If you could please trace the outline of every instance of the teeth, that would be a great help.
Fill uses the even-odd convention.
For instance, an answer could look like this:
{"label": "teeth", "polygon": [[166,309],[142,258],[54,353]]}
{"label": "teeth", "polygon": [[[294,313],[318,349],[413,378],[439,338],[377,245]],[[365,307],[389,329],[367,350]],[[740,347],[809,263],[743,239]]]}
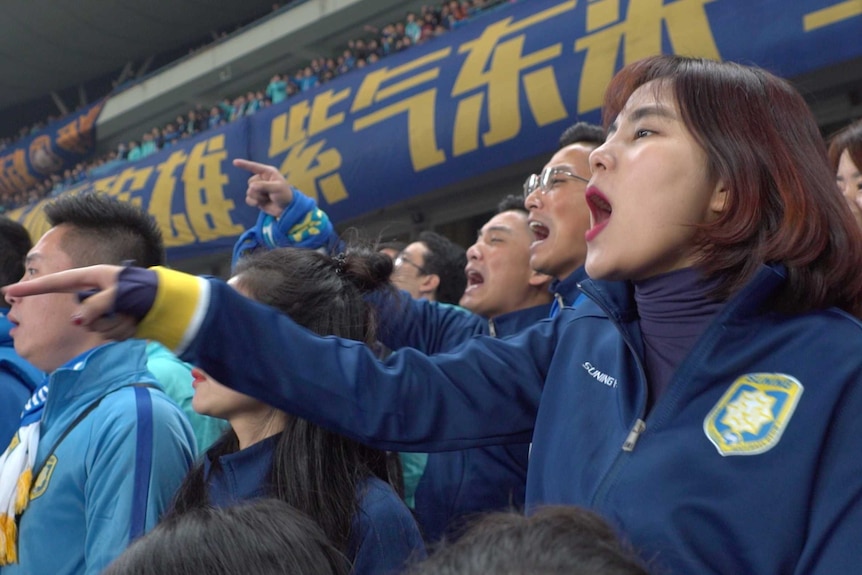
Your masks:
{"label": "teeth", "polygon": [[539,222],[535,221],[531,221],[529,224],[530,230],[541,235],[547,235],[548,231],[547,226]]}
{"label": "teeth", "polygon": [[536,221],[530,221],[529,224],[530,229],[533,233],[536,240],[539,241],[546,239],[549,235],[549,231],[546,225]]}

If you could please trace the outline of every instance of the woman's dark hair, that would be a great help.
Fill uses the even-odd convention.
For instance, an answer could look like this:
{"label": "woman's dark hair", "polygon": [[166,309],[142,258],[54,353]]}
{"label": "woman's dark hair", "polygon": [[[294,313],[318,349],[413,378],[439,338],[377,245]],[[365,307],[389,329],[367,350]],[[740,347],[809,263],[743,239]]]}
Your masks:
{"label": "woman's dark hair", "polygon": [[33,245],[30,237],[25,227],[19,223],[4,216],[0,216],[0,285],[7,285],[20,280],[24,274],[24,265],[27,254]]}
{"label": "woman's dark hair", "polygon": [[846,149],[854,165],[862,169],[862,119],[850,124],[830,137],[829,143],[828,154],[829,161],[833,172],[837,171],[840,160],[840,157]]}
{"label": "woman's dark hair", "polygon": [[[375,342],[375,313],[363,296],[377,290],[393,290],[388,282],[393,265],[389,256],[368,249],[356,247],[334,257],[308,249],[283,248],[255,253],[240,260],[235,271],[236,287],[256,301],[270,306],[288,315],[299,324],[321,335],[333,335],[370,344]],[[395,487],[400,494],[400,468],[397,457],[389,457],[385,451],[371,448],[297,417],[289,416],[275,448],[268,495],[284,501],[315,519],[333,543],[342,551],[348,552],[352,520],[357,510],[358,488],[369,477],[375,476]],[[189,473],[177,493],[171,515],[181,514],[208,504],[202,462]],[[238,438],[232,430],[228,430],[211,448],[208,454],[215,465],[220,457],[239,450]]]}
{"label": "woman's dark hair", "polygon": [[426,560],[407,573],[410,575],[562,575],[648,575],[647,569],[632,551],[618,539],[611,527],[600,516],[582,507],[544,507],[528,517],[514,512],[488,514],[479,518],[464,535],[452,543],[445,543]]}
{"label": "woman's dark hair", "polygon": [[784,264],[789,280],[772,304],[774,310],[796,313],[836,306],[858,316],[862,313],[862,234],[836,185],[826,157],[826,149],[816,123],[805,101],[790,84],[763,70],[736,64],[673,56],[656,56],[628,65],[612,79],[605,96],[603,111],[605,127],[612,123],[635,90],[654,80],[656,89],[670,88],[684,123],[708,157],[708,175],[713,182],[722,182],[728,191],[725,211],[714,221],[700,227],[699,242],[701,250],[700,267],[709,276],[723,278],[718,295],[725,298],[740,289],[763,263]]}
{"label": "woman's dark hair", "polygon": [[181,515],[176,515],[160,523],[149,533],[136,541],[108,566],[102,575],[188,575],[196,573],[211,575],[284,575],[347,575],[349,562],[332,544],[314,520],[283,502],[273,499],[259,499],[255,501],[225,508],[199,507]]}

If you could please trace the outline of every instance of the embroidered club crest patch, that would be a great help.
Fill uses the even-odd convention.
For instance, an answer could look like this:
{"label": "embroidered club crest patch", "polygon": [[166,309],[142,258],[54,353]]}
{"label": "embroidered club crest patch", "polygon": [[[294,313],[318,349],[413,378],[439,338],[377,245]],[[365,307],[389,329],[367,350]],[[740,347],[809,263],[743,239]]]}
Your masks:
{"label": "embroidered club crest patch", "polygon": [[30,494],[30,501],[34,500],[43,495],[47,489],[58,460],[55,455],[51,455],[47,460],[35,481]]}
{"label": "embroidered club crest patch", "polygon": [[804,390],[802,383],[789,375],[777,373],[751,373],[737,378],[704,420],[704,432],[722,456],[735,455],[753,455],[765,452],[778,443],[793,413]]}

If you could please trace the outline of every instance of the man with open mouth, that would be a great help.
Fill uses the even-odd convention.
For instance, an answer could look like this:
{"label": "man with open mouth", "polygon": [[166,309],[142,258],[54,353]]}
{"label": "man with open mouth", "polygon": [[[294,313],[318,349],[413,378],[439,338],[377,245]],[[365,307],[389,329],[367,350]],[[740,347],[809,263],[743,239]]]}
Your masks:
{"label": "man with open mouth", "polygon": [[577,285],[587,277],[583,267],[586,257],[586,244],[585,235],[590,228],[590,211],[585,199],[586,187],[590,177],[589,154],[604,142],[604,132],[601,127],[580,122],[565,130],[560,140],[561,147],[548,162],[541,173],[530,176],[524,184],[525,205],[530,213],[529,224],[535,238],[530,248],[530,266],[535,270],[556,278],[551,287],[555,300],[552,315],[556,314],[562,306],[574,306],[582,295]]}
{"label": "man with open mouth", "polygon": [[[428,354],[449,352],[474,335],[505,336],[515,334],[564,307],[574,305],[580,296],[578,285],[586,276],[583,267],[586,256],[585,235],[590,226],[590,211],[585,199],[585,188],[590,176],[589,153],[604,142],[604,130],[598,126],[580,122],[568,128],[560,137],[560,147],[539,175],[531,175],[524,184],[524,197],[509,196],[500,203],[498,211],[478,232],[476,241],[467,251],[466,288],[459,302],[462,309],[425,300],[410,282],[399,285],[397,272],[392,279],[405,291],[395,311],[381,313],[380,340],[391,349],[414,348]],[[529,443],[523,443],[430,454],[415,494],[415,511],[428,543],[447,535],[452,536],[471,514],[524,504]],[[248,202],[272,213],[272,204],[282,203],[279,220],[287,220],[281,213],[293,213],[292,207],[308,204],[308,210],[318,208],[296,189],[291,188],[275,168],[236,159],[235,164],[256,173],[249,182]],[[421,277],[424,261],[415,241],[398,258],[405,272]],[[318,245],[334,245],[338,240],[317,236]],[[294,235],[285,232],[279,245],[289,245]],[[303,222],[305,214],[296,214],[289,219]]]}

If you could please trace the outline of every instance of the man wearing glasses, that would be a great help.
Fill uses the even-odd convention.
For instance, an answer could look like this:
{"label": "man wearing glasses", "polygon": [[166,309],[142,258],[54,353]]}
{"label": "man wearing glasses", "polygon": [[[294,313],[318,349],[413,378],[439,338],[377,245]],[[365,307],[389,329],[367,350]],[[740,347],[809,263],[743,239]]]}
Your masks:
{"label": "man wearing glasses", "polygon": [[555,301],[552,311],[553,316],[561,306],[573,306],[582,294],[576,285],[587,276],[582,268],[586,257],[585,233],[590,227],[590,212],[585,201],[584,196],[590,175],[589,156],[592,151],[604,142],[604,131],[598,126],[581,122],[572,126],[563,133],[560,139],[561,148],[553,156],[540,174],[530,176],[524,185],[525,205],[530,213],[529,224],[535,238],[530,248],[530,266],[535,270],[556,278],[551,287]]}
{"label": "man wearing glasses", "polygon": [[[405,306],[397,321],[384,317],[383,321],[390,329],[384,343],[393,348],[412,347],[429,354],[450,351],[475,334],[498,336],[512,335],[566,306],[575,305],[581,295],[577,285],[586,276],[583,266],[586,255],[585,232],[590,228],[590,213],[584,198],[590,175],[589,154],[604,141],[604,131],[598,126],[578,122],[565,131],[560,138],[561,147],[539,174],[528,177],[524,186],[524,208],[529,210],[529,217],[516,207],[502,203],[497,214],[479,232],[477,240],[468,250],[468,285],[460,304],[474,314],[459,314],[455,310],[420,302]],[[523,505],[530,444],[512,444],[430,454],[415,496],[415,512],[428,542],[434,542],[443,536],[457,534],[466,519],[479,512]],[[535,287],[547,285],[547,276],[554,278],[549,287],[554,297],[553,306],[540,305],[550,297],[536,298]],[[528,258],[530,270],[522,270]]]}
{"label": "man wearing glasses", "polygon": [[467,261],[464,249],[436,232],[425,231],[420,233],[418,240],[407,245],[395,259],[392,277],[392,284],[409,293],[412,298],[457,305],[464,291],[467,281],[464,269]]}
{"label": "man wearing glasses", "polygon": [[[583,196],[590,175],[589,154],[605,140],[602,128],[578,122],[561,135],[560,148],[540,174],[530,176],[524,184],[524,205],[514,205],[511,200],[502,202],[496,215],[479,230],[477,240],[467,251],[467,288],[460,300],[463,309],[431,303],[433,299],[423,295],[422,276],[428,275],[427,252],[434,247],[422,240],[406,246],[397,259],[393,282],[412,296],[401,300],[397,313],[381,314],[380,340],[392,349],[411,347],[429,355],[454,350],[459,344],[477,334],[501,337],[514,334],[555,312],[561,306],[574,304],[580,294],[577,284],[586,277],[582,267],[586,256],[585,232],[590,227],[590,214]],[[529,443],[431,454],[416,491],[415,511],[427,541],[434,542],[457,531],[464,519],[478,512],[523,505]],[[274,180],[283,178],[272,167]],[[272,195],[277,198],[279,192],[273,186]],[[407,288],[412,281],[416,289]],[[554,294],[553,307],[548,304]]]}

